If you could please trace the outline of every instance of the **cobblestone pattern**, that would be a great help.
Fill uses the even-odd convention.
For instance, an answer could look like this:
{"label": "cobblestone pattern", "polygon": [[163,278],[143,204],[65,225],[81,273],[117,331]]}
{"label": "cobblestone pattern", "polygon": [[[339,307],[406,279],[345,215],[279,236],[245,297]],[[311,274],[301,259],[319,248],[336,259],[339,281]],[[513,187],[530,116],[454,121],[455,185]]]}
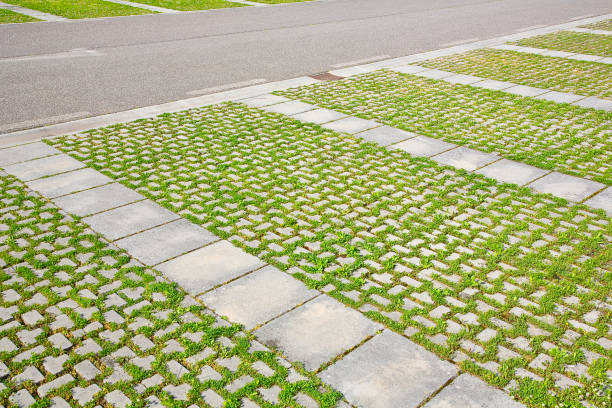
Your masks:
{"label": "cobblestone pattern", "polygon": [[498,386],[505,387],[531,406],[552,407],[558,402],[571,403],[587,398],[593,406],[602,407],[609,405],[612,344],[610,285],[612,250],[609,245],[612,228],[611,220],[600,213],[521,189],[498,185],[481,177],[442,167],[425,159],[415,159],[399,151],[390,151],[311,125],[236,104],[224,104],[127,124],[49,141],[66,152],[249,251],[392,328]]}
{"label": "cobblestone pattern", "polygon": [[612,31],[612,19],[608,20],[606,20],[595,23],[582,26],[581,27],[585,28],[603,30],[607,30]]}
{"label": "cobblestone pattern", "polygon": [[293,366],[253,340],[238,327],[218,318],[174,285],[163,280],[156,272],[141,266],[110,244],[104,242],[82,224],[28,190],[11,176],[0,173],[0,331],[0,406],[28,406],[35,401],[40,406],[67,406],[144,407],[172,406],[227,407],[334,406],[338,396],[313,376]]}
{"label": "cobblestone pattern", "polygon": [[595,62],[570,60],[565,58],[536,55],[512,51],[489,49],[479,49],[470,52],[424,61],[418,64],[426,67],[447,70],[458,73],[469,74],[496,80],[509,81],[519,84],[582,95],[596,96],[607,99],[612,99],[612,89],[609,83],[609,79],[612,75],[612,66]]}
{"label": "cobblestone pattern", "polygon": [[329,82],[277,92],[277,94],[315,104],[366,119],[370,119],[398,128],[487,152],[496,153],[503,157],[547,169],[553,169],[569,174],[594,180],[607,184],[612,184],[612,113],[586,109],[525,98],[502,92],[498,92],[386,71],[377,71],[372,73],[351,77],[341,81]]}
{"label": "cobblestone pattern", "polygon": [[554,33],[523,39],[513,43],[520,46],[540,48],[579,53],[598,55],[608,57],[612,57],[612,37],[606,35],[602,35],[565,31]]}

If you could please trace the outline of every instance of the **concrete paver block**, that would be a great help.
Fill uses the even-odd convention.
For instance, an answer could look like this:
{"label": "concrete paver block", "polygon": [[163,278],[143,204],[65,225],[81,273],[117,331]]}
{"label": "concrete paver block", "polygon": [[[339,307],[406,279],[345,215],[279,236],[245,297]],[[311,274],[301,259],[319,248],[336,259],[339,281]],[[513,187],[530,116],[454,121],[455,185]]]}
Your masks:
{"label": "concrete paver block", "polygon": [[263,95],[244,99],[237,101],[247,105],[251,107],[260,107],[291,101],[288,98],[271,94],[265,94]]}
{"label": "concrete paver block", "polygon": [[340,119],[345,117],[348,115],[328,109],[321,108],[308,111],[291,116],[298,120],[305,122],[309,122],[317,124],[321,124]]}
{"label": "concrete paver block", "polygon": [[612,216],[612,188],[609,187],[594,196],[585,201],[585,204],[590,206],[596,208],[602,209],[607,212],[607,214]]}
{"label": "concrete paver block", "polygon": [[463,169],[468,171],[472,171],[491,163],[499,159],[497,155],[482,152],[464,147],[460,147],[456,148],[432,157],[432,159],[442,164],[449,165],[454,167]]}
{"label": "concrete paver block", "polygon": [[145,198],[138,193],[118,183],[113,183],[57,198],[52,200],[56,205],[65,211],[78,216],[84,216],[104,211]]}
{"label": "concrete paver block", "polygon": [[58,150],[42,142],[37,142],[35,143],[21,145],[3,149],[0,149],[0,166],[6,166],[12,164],[35,159],[60,153]]}
{"label": "concrete paver block", "polygon": [[553,172],[528,185],[538,192],[547,193],[575,202],[580,202],[605,187],[603,184],[596,182],[572,176],[556,172]]}
{"label": "concrete paver block", "polygon": [[502,182],[520,185],[524,185],[548,173],[550,171],[521,163],[505,159],[503,159],[475,171],[478,173]]}
{"label": "concrete paver block", "polygon": [[110,178],[90,168],[86,168],[78,170],[28,182],[25,183],[31,188],[47,198],[53,198],[98,186],[112,182]]}
{"label": "concrete paver block", "polygon": [[361,138],[367,141],[373,142],[381,146],[385,146],[403,141],[417,136],[416,134],[387,126],[381,126],[356,134]]}
{"label": "concrete paver block", "polygon": [[429,157],[451,149],[456,148],[456,145],[437,139],[431,138],[424,136],[419,136],[397,144],[391,147],[402,150],[414,156],[421,157]]}
{"label": "concrete paver block", "polygon": [[4,171],[24,181],[28,181],[44,177],[75,170],[85,167],[85,165],[67,155],[61,154],[41,158],[25,162],[17,163],[6,167]]}
{"label": "concrete paver block", "polygon": [[309,289],[296,279],[272,266],[267,266],[248,275],[229,283],[199,297],[207,306],[213,309],[219,314],[227,317],[232,321],[243,324],[248,330],[265,322],[318,295],[318,291]]}
{"label": "concrete paver block", "polygon": [[264,262],[234,246],[230,242],[223,240],[178,257],[162,264],[156,268],[168,278],[176,282],[190,294],[196,295],[244,274],[264,266]]}
{"label": "concrete paver block", "polygon": [[380,124],[374,121],[367,120],[355,117],[349,117],[324,124],[323,127],[329,129],[339,132],[354,134],[362,131],[380,126]]}
{"label": "concrete paver block", "polygon": [[261,108],[269,112],[273,112],[286,115],[292,115],[312,110],[318,107],[313,105],[299,101],[292,100],[290,101],[281,103],[268,106]]}

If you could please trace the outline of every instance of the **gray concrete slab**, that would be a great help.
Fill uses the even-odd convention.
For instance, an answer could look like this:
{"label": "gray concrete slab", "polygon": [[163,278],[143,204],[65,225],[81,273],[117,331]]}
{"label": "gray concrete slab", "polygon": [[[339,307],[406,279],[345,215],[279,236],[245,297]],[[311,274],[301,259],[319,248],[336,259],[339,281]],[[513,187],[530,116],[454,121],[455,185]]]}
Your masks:
{"label": "gray concrete slab", "polygon": [[325,295],[323,295],[303,305],[266,324],[254,332],[257,338],[262,342],[271,347],[280,349],[285,356],[290,360],[302,363],[307,370],[314,370],[343,352],[353,347],[382,328],[380,324],[373,322],[358,312]]}
{"label": "gray concrete slab", "polygon": [[91,216],[82,219],[87,224],[95,231],[102,234],[106,238],[111,241],[146,230],[153,227],[178,219],[180,216],[162,207],[150,200],[145,200],[130,204]]}
{"label": "gray concrete slab", "polygon": [[213,309],[219,314],[228,317],[231,321],[243,324],[249,330],[270,320],[304,302],[320,294],[318,291],[309,289],[301,282],[272,266],[267,266],[200,296],[201,300],[209,307]]}
{"label": "gray concrete slab", "polygon": [[415,133],[403,131],[399,129],[384,125],[357,134],[357,136],[367,141],[376,143],[380,146],[386,146],[400,142],[417,136]]}
{"label": "gray concrete slab", "polygon": [[[441,387],[458,372],[458,368],[452,364],[445,361],[404,337],[388,330],[384,331],[348,354],[341,360],[322,371],[319,376],[323,381],[342,393],[350,404],[361,407],[376,408],[399,408],[416,407],[430,395]],[[450,405],[454,408],[460,405]]]}
{"label": "gray concrete slab", "polygon": [[553,172],[528,185],[537,192],[547,193],[575,202],[580,202],[602,189],[606,186],[600,183],[572,176],[556,172]]}
{"label": "gray concrete slab", "polygon": [[291,116],[296,119],[304,122],[308,122],[317,124],[321,124],[347,117],[348,115],[330,109],[320,108],[293,115]]}
{"label": "gray concrete slab", "polygon": [[585,98],[584,96],[571,93],[566,93],[554,91],[552,91],[539,95],[534,98],[541,99],[550,101],[558,103],[571,103]]}
{"label": "gray concrete slab", "polygon": [[18,163],[5,167],[6,172],[24,181],[28,181],[40,178],[74,170],[85,167],[83,163],[76,160],[65,154],[61,154],[57,155],[49,156],[25,162]]}
{"label": "gray concrete slab", "polygon": [[432,79],[443,79],[455,75],[455,73],[443,70],[434,69],[430,69],[428,70],[419,72],[414,75],[416,75],[427,78]]}
{"label": "gray concrete slab", "polygon": [[414,75],[420,72],[428,71],[430,69],[421,66],[415,65],[404,65],[402,66],[396,67],[392,69],[394,71],[406,74]]}
{"label": "gray concrete slab", "polygon": [[431,138],[424,136],[417,136],[417,137],[410,139],[392,146],[392,147],[406,152],[414,156],[421,157],[429,157],[457,147],[456,145],[437,139]]}
{"label": "gray concrete slab", "polygon": [[144,199],[140,194],[118,183],[113,183],[53,199],[52,201],[59,207],[65,211],[78,216],[85,216],[108,210],[117,207],[136,201]]}
{"label": "gray concrete slab", "polygon": [[252,107],[261,107],[291,101],[288,98],[271,94],[265,94],[263,95],[244,99],[238,101]]}
{"label": "gray concrete slab", "polygon": [[483,88],[491,90],[501,90],[516,86],[516,84],[509,82],[494,80],[490,79],[486,79],[486,80],[476,83],[475,83],[471,86]]}
{"label": "gray concrete slab", "polygon": [[527,97],[532,97],[546,93],[549,90],[529,86],[521,85],[516,85],[509,88],[504,89],[504,92]]}
{"label": "gray concrete slab", "polygon": [[168,278],[178,283],[189,293],[193,295],[200,294],[216,286],[224,283],[264,266],[264,262],[236,247],[227,241],[223,240],[178,257],[162,264],[158,265],[157,269]]}
{"label": "gray concrete slab", "polygon": [[476,83],[484,80],[483,78],[471,75],[457,74],[446,77],[445,77],[443,81],[456,84],[462,84],[467,85]]}
{"label": "gray concrete slab", "polygon": [[6,166],[17,163],[31,160],[60,153],[58,150],[42,142],[33,143],[2,149],[0,149],[0,166]]}
{"label": "gray concrete slab", "polygon": [[608,215],[612,216],[612,187],[607,187],[607,188],[584,202],[586,205],[604,210]]}
{"label": "gray concrete slab", "polygon": [[53,198],[98,186],[112,182],[112,180],[106,176],[90,168],[86,168],[78,170],[32,181],[26,182],[28,186],[42,195],[48,198]]}
{"label": "gray concrete slab", "polygon": [[286,115],[292,115],[312,110],[318,107],[313,105],[299,101],[293,100],[290,101],[263,107],[261,108],[269,112],[279,113]]}
{"label": "gray concrete slab", "polygon": [[461,146],[459,147],[432,157],[432,159],[442,164],[451,166],[469,171],[473,171],[477,169],[500,159],[498,155],[482,152]]}
{"label": "gray concrete slab", "polygon": [[490,386],[479,379],[469,374],[462,374],[447,386],[438,394],[423,406],[423,408],[450,408],[454,407],[469,408],[524,408],[524,405],[515,401],[506,393]]}
{"label": "gray concrete slab", "polygon": [[124,249],[135,258],[147,265],[155,265],[193,250],[215,241],[219,239],[208,231],[184,219],[180,219],[122,239],[115,242],[117,246]]}
{"label": "gray concrete slab", "polygon": [[550,172],[551,171],[542,169],[522,163],[504,159],[503,159],[475,171],[485,176],[502,182],[520,185],[521,186],[531,182],[536,179]]}
{"label": "gray concrete slab", "polygon": [[612,111],[612,100],[605,100],[600,98],[594,97],[588,97],[581,100],[571,103],[574,105],[586,108],[590,108],[603,110],[608,111]]}
{"label": "gray concrete slab", "polygon": [[353,117],[349,117],[335,121],[326,123],[322,125],[325,128],[333,130],[337,132],[342,132],[346,133],[353,134],[369,129],[380,126],[380,124],[374,121]]}
{"label": "gray concrete slab", "polygon": [[546,56],[564,58],[574,55],[574,53],[562,51],[552,50],[546,50],[545,52],[541,53],[542,56]]}
{"label": "gray concrete slab", "polygon": [[596,62],[604,58],[602,56],[585,54],[574,54],[566,58],[581,61],[587,61]]}

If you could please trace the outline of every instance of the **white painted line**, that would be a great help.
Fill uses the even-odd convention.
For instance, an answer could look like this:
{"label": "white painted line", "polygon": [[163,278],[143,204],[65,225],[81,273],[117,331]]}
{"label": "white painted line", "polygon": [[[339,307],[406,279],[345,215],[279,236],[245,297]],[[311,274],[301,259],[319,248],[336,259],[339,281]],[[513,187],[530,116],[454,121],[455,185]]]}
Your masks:
{"label": "white painted line", "polygon": [[2,125],[0,125],[0,132],[9,132],[43,126],[67,121],[83,118],[91,115],[91,113],[86,111],[71,113],[49,117],[37,119],[14,123]]}
{"label": "white painted line", "polygon": [[0,3],[0,9],[3,9],[15,12],[21,14],[25,15],[45,21],[65,21],[69,20],[63,17],[39,11],[1,2]]}
{"label": "white painted line", "polygon": [[547,26],[544,25],[533,25],[535,26],[531,26],[520,28],[513,31],[517,32],[523,32],[532,30],[542,28]]}
{"label": "white painted line", "polygon": [[479,40],[480,39],[476,37],[474,38],[470,38],[468,39],[455,41],[442,44],[441,43],[441,47],[449,47],[463,44],[468,43],[474,42]]}
{"label": "white painted line", "polygon": [[110,2],[124,5],[136,8],[144,9],[160,13],[179,13],[182,11],[171,9],[154,6],[148,4],[133,2],[125,0],[104,0]]}
{"label": "white painted line", "polygon": [[360,64],[372,62],[390,58],[390,56],[388,55],[381,55],[377,56],[346,62],[330,65],[331,67],[336,68],[342,68]]}
{"label": "white painted line", "polygon": [[212,87],[186,92],[187,95],[202,95],[234,89],[263,83],[267,80],[261,78],[245,81],[228,84]]}
{"label": "white painted line", "polygon": [[6,58],[0,59],[0,62],[15,62],[26,61],[47,60],[62,59],[73,58],[90,57],[94,57],[104,55],[100,52],[95,50],[81,49],[74,49],[69,51],[57,53],[49,54],[44,54],[27,56]]}

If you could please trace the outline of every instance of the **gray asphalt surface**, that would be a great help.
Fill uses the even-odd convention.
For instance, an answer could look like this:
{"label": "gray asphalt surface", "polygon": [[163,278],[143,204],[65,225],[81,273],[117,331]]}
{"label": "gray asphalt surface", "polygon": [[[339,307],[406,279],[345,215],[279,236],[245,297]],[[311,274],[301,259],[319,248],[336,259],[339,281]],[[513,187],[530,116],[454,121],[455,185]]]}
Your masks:
{"label": "gray asphalt surface", "polygon": [[380,56],[398,57],[453,45],[457,42],[491,38],[524,30],[612,12],[611,0],[329,0],[270,7],[248,7],[176,14],[165,14],[42,23],[0,25],[0,134],[86,116],[115,112],[187,98],[192,91],[216,92],[211,88],[254,80],[273,81],[332,70],[335,65],[355,64]]}

